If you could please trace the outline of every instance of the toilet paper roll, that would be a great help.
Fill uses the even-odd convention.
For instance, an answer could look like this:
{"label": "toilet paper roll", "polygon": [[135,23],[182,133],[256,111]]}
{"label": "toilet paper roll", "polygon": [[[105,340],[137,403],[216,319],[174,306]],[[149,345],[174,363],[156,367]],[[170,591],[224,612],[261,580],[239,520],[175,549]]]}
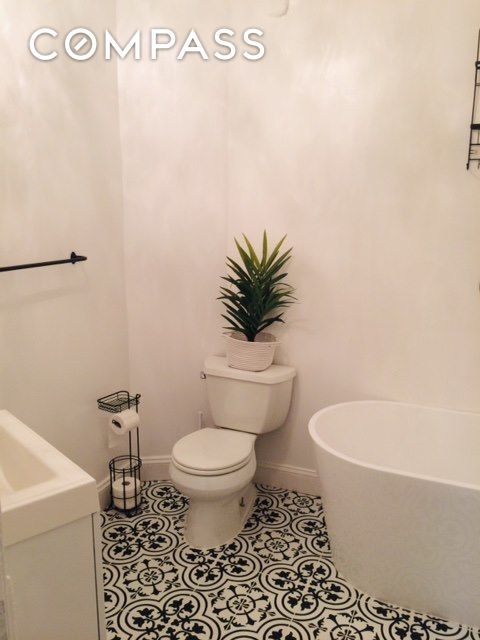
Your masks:
{"label": "toilet paper roll", "polygon": [[141,498],[140,494],[141,490],[141,484],[139,480],[129,476],[125,476],[125,478],[119,478],[113,482],[112,488],[113,500],[115,506],[119,509],[127,510],[134,508],[140,504]]}
{"label": "toilet paper roll", "polygon": [[129,498],[135,495],[135,493],[140,493],[141,488],[141,484],[139,480],[131,476],[125,476],[125,478],[121,477],[114,481],[112,488],[112,492],[115,497],[125,497]]}
{"label": "toilet paper roll", "polygon": [[140,425],[139,415],[134,409],[128,409],[112,415],[109,420],[109,425],[112,432],[116,435],[123,435],[136,428]]}
{"label": "toilet paper roll", "polygon": [[139,506],[141,501],[140,496],[136,502],[134,497],[125,499],[121,498],[114,497],[113,499],[115,507],[120,510],[128,511],[135,508]]}
{"label": "toilet paper roll", "polygon": [[122,498],[113,496],[113,500],[114,504],[117,509],[122,510],[128,511],[129,510],[134,509],[140,505],[141,500],[140,495],[136,501],[135,497],[127,498],[124,500],[122,496]]}

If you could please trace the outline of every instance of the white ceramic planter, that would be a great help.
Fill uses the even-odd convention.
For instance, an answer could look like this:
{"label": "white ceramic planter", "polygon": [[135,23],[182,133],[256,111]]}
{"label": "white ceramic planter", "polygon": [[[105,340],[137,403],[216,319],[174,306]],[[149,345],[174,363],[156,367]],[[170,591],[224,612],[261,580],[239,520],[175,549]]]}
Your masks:
{"label": "white ceramic planter", "polygon": [[276,347],[280,344],[277,338],[271,334],[263,332],[257,335],[254,342],[249,342],[243,334],[237,332],[225,333],[227,362],[228,366],[238,369],[250,371],[262,371],[268,368],[272,364]]}

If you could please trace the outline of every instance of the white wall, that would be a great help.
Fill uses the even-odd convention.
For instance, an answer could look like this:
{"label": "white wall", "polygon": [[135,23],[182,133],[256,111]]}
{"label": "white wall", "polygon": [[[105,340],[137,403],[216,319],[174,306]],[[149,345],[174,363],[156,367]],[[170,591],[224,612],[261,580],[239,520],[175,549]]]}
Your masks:
{"label": "white wall", "polygon": [[[228,180],[226,161],[227,138],[226,119],[226,65],[205,63],[196,55],[177,63],[174,53],[162,52],[157,61],[124,60],[118,65],[125,209],[126,268],[131,380],[133,390],[142,393],[143,452],[150,455],[169,454],[175,441],[196,428],[198,411],[206,409],[204,386],[199,376],[205,355],[222,345],[217,336],[221,330],[215,301],[219,274],[223,268],[227,220],[226,209]],[[225,0],[162,0],[146,0],[140,4],[119,0],[117,4],[118,34],[123,40],[140,26],[144,34],[152,27],[170,27],[183,39],[194,26],[204,38],[223,22]]]}
{"label": "white wall", "polygon": [[[478,0],[324,0],[290,0],[290,11],[283,19],[270,16],[283,7],[283,0],[150,0],[95,3],[77,0],[59,4],[5,1],[0,7],[3,63],[0,110],[3,176],[0,251],[2,264],[61,256],[73,249],[89,255],[86,264],[2,275],[0,295],[2,334],[1,402],[98,478],[104,476],[105,450],[104,416],[95,411],[96,396],[127,384],[126,330],[122,265],[122,170],[131,389],[142,393],[143,454],[166,455],[177,439],[195,428],[198,410],[207,411],[204,387],[198,376],[205,354],[222,352],[220,304],[215,301],[227,251],[233,251],[232,236],[244,232],[254,239],[267,227],[273,239],[287,232],[294,251],[290,278],[300,302],[289,313],[279,360],[296,365],[298,376],[292,412],[285,428],[258,443],[260,460],[313,468],[306,423],[315,410],[331,403],[358,398],[386,398],[480,411],[479,252],[479,173],[464,171],[473,82],[473,61],[480,15]],[[27,35],[40,23],[65,28],[84,23],[99,31],[116,23],[120,38],[139,28],[170,26],[182,37],[194,26],[207,39],[217,26],[264,26],[268,53],[262,63],[202,61],[197,57],[178,63],[169,51],[157,62],[127,60],[117,63],[37,63],[24,52]]]}
{"label": "white wall", "polygon": [[[270,17],[284,2],[145,2],[133,12],[130,2],[119,0],[119,22],[126,35],[133,27],[173,26],[181,33],[194,26],[202,32],[224,25],[265,27],[268,54],[262,63],[176,62],[171,55],[163,61],[119,64],[122,142],[125,180],[127,268],[132,384],[144,394],[144,415],[151,453],[167,455],[176,439],[194,428],[196,411],[205,408],[203,389],[197,377],[205,353],[220,351],[217,292],[225,251],[232,251],[232,236],[244,232],[255,239],[266,227],[274,238],[286,232],[295,249],[290,281],[297,287],[298,305],[289,312],[280,358],[299,369],[293,408],[287,426],[258,443],[259,459],[303,467],[314,467],[306,427],[309,416],[324,405],[359,398],[386,398],[480,411],[480,312],[478,286],[480,259],[479,173],[464,171],[473,82],[473,61],[480,15],[478,0],[323,0],[319,2],[291,0],[289,13],[283,18]],[[227,4],[231,15],[221,15]]]}
{"label": "white wall", "polygon": [[85,263],[0,274],[0,405],[16,415],[99,480],[107,475],[106,417],[96,409],[96,397],[127,385],[128,360],[123,265],[122,195],[116,77],[115,65],[102,63],[98,58],[82,64],[60,58],[43,64],[28,54],[27,43],[31,31],[46,24],[62,33],[80,24],[99,30],[115,23],[114,0],[99,3],[92,0],[70,0],[64,3],[3,0],[0,7],[0,49],[2,57],[2,75],[0,85],[0,158],[1,171],[0,210],[0,261],[2,265],[66,258],[72,250],[89,256]]}
{"label": "white wall", "polygon": [[480,411],[480,299],[478,288],[480,269],[479,172],[465,170],[477,32],[480,25],[480,4],[474,0],[361,0],[309,2],[293,0],[287,17],[269,19],[250,2],[243,5],[242,21],[248,11],[251,22],[265,24],[269,52],[262,63],[250,67],[240,64],[229,67],[229,146],[228,237],[244,230],[257,237],[264,226],[277,236],[287,231],[295,250],[291,273],[299,301],[285,330],[282,358],[298,368],[295,403],[286,427],[258,443],[259,458],[310,467],[313,461],[305,426],[312,412],[331,403],[363,398],[383,398]]}

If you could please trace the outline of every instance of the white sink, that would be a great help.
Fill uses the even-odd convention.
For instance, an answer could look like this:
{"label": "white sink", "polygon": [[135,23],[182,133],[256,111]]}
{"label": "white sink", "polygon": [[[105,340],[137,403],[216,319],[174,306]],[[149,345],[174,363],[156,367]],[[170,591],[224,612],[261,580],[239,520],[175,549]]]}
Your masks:
{"label": "white sink", "polygon": [[7,547],[99,511],[99,504],[95,480],[32,430],[6,410],[0,410],[0,498],[2,517],[3,544]]}

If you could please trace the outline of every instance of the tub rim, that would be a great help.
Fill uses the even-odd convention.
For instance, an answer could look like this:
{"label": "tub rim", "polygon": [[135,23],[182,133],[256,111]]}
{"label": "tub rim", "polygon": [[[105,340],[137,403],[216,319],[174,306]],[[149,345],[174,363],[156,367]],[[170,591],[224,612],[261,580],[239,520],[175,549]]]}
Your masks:
{"label": "tub rim", "polygon": [[316,429],[316,423],[320,415],[331,412],[342,406],[364,404],[401,405],[401,406],[419,409],[425,409],[450,413],[474,416],[480,419],[480,413],[469,411],[438,407],[398,401],[388,400],[370,400],[355,400],[335,403],[327,406],[315,412],[309,420],[308,425],[309,435],[314,443],[332,455],[356,466],[378,471],[392,475],[402,476],[421,480],[470,490],[480,492],[480,485],[459,481],[449,480],[431,475],[419,474],[407,471],[403,471],[387,467],[366,462],[361,460],[347,455],[330,446],[318,433]]}

